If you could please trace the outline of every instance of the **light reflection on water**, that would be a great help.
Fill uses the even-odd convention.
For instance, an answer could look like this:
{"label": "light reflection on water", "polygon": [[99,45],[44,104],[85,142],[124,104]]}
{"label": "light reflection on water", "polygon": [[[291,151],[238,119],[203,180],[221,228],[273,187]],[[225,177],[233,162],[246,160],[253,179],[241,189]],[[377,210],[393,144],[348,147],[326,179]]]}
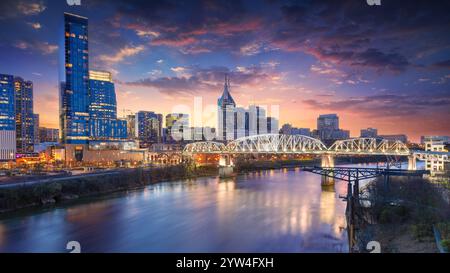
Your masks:
{"label": "light reflection on water", "polygon": [[339,199],[339,195],[345,195],[347,186],[345,182],[337,182],[334,187],[321,188],[321,176],[296,170],[273,170],[253,173],[226,180],[215,178],[201,178],[189,181],[157,184],[142,190],[45,211],[31,213],[6,220],[0,221],[0,252],[65,252],[65,246],[68,241],[80,241],[83,252],[347,252],[348,248],[344,214],[346,203]]}

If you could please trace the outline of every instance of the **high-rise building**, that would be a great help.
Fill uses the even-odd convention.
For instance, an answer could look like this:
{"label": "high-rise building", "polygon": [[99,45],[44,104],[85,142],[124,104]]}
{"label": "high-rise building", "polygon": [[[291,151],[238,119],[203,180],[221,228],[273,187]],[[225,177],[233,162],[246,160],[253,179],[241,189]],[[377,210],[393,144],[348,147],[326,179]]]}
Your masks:
{"label": "high-rise building", "polygon": [[218,100],[218,140],[224,141],[231,140],[235,139],[235,112],[236,104],[230,93],[230,80],[227,75],[225,78],[224,90],[222,96]]}
{"label": "high-rise building", "polygon": [[236,107],[235,110],[235,135],[234,137],[235,139],[249,136],[250,120],[250,115],[248,110],[244,108],[240,107]]}
{"label": "high-rise building", "polygon": [[317,121],[317,129],[320,131],[328,131],[339,130],[339,117],[335,114],[328,114],[326,115],[320,115]]}
{"label": "high-rise building", "polygon": [[326,115],[320,115],[317,121],[317,137],[321,140],[327,145],[331,145],[334,141],[338,140],[347,139],[350,137],[350,131],[346,130],[339,129],[339,117],[335,114],[328,114]]}
{"label": "high-rise building", "polygon": [[249,114],[249,135],[251,136],[256,135],[267,134],[268,130],[267,129],[267,118],[266,109],[260,106],[254,105],[250,105],[248,110]]}
{"label": "high-rise building", "polygon": [[39,141],[40,143],[44,143],[49,142],[56,143],[58,142],[59,134],[59,129],[47,128],[43,127],[39,127],[39,134],[38,132],[39,137]]}
{"label": "high-rise building", "polygon": [[33,122],[34,134],[33,132],[34,138],[34,145],[38,144],[40,143],[39,132],[40,119],[39,114],[34,114],[33,117]]}
{"label": "high-rise building", "polygon": [[35,131],[34,126],[33,99],[33,83],[30,81],[25,81],[19,77],[14,77],[15,101],[16,130],[17,153],[32,153],[34,150],[34,135]]}
{"label": "high-rise building", "polygon": [[87,144],[89,139],[89,60],[88,37],[88,19],[84,17],[68,13],[64,13],[64,42],[63,44],[64,52],[60,77],[60,135],[62,143],[73,144]]}
{"label": "high-rise building", "polygon": [[308,128],[300,128],[292,127],[292,125],[290,124],[284,124],[280,130],[280,134],[291,135],[301,135],[310,137],[311,135],[311,130]]}
{"label": "high-rise building", "polygon": [[129,140],[132,140],[136,138],[136,117],[133,113],[132,115],[128,115],[126,116],[127,126],[127,135]]}
{"label": "high-rise building", "polygon": [[136,136],[139,142],[141,148],[146,148],[151,146],[151,144],[160,143],[162,139],[162,114],[157,114],[153,112],[147,111],[139,111],[136,115]]}
{"label": "high-rise building", "polygon": [[171,142],[175,142],[183,140],[184,136],[183,135],[185,129],[189,128],[189,116],[188,114],[176,113],[173,113],[166,115],[165,119],[166,129],[165,141],[170,143]]}
{"label": "high-rise building", "polygon": [[361,138],[377,138],[378,136],[378,130],[374,128],[369,128],[365,129],[362,129],[360,135]]}
{"label": "high-rise building", "polygon": [[267,132],[270,134],[278,134],[279,130],[279,123],[278,119],[277,119],[273,117],[267,117]]}
{"label": "high-rise building", "polygon": [[0,74],[0,161],[6,161],[15,160],[16,154],[16,133],[15,110],[15,99],[14,78],[12,75],[8,75]]}
{"label": "high-rise building", "polygon": [[91,71],[89,73],[89,96],[90,100],[89,111],[89,126],[90,140],[97,141],[110,141],[125,140],[127,137],[127,124],[126,120],[121,120],[117,118],[117,105],[115,89],[111,73],[102,71]]}

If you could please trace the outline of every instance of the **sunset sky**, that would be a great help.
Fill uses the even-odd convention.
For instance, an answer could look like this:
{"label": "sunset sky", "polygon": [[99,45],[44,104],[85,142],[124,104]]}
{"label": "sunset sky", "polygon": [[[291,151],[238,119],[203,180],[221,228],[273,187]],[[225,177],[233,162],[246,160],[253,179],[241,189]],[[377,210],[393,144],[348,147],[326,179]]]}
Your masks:
{"label": "sunset sky", "polygon": [[[34,82],[35,112],[41,115],[41,126],[58,127],[58,61],[64,11],[89,17],[90,68],[111,71],[115,81],[120,116],[129,111],[149,110],[165,114],[177,110],[177,104],[193,108],[194,97],[203,97],[203,108],[214,108],[222,91],[225,72],[230,75],[233,96],[238,105],[245,106],[251,104],[280,105],[280,125],[287,122],[299,127],[316,128],[316,119],[319,114],[336,113],[340,116],[341,128],[351,130],[351,136],[358,136],[360,128],[377,127],[380,134],[406,133],[411,140],[418,141],[421,135],[450,135],[450,1],[408,1],[382,0],[382,6],[369,6],[365,0],[339,1],[302,1],[248,0],[204,1],[81,0],[81,7],[71,7],[61,0],[1,0],[0,5],[0,73],[20,76]],[[216,118],[205,115],[206,125],[216,127]]]}

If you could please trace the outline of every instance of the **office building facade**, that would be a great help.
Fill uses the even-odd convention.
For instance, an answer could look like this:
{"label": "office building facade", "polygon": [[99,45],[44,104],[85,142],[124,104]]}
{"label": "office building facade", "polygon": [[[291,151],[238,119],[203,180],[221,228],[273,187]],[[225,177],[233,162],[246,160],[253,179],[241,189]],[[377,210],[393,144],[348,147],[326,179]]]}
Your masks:
{"label": "office building facade", "polygon": [[40,143],[44,143],[49,142],[56,143],[58,142],[59,134],[59,129],[49,128],[43,127],[39,127],[38,132],[39,137],[39,141]]}
{"label": "office building facade", "polygon": [[14,78],[12,75],[8,75],[0,74],[0,161],[8,161],[15,160],[16,154],[16,134],[15,111],[15,99]]}
{"label": "office building facade", "polygon": [[139,141],[140,147],[145,148],[151,147],[150,146],[155,143],[162,143],[162,131],[163,133],[162,127],[163,123],[161,114],[156,114],[155,112],[147,111],[139,111],[136,115],[136,126],[135,124],[136,132],[136,137]]}
{"label": "office building facade", "polygon": [[64,13],[64,41],[63,45],[64,53],[60,75],[60,136],[63,144],[87,144],[89,139],[89,107],[90,103],[89,96],[89,59],[88,36],[88,19],[84,17],[72,14]]}
{"label": "office building facade", "polygon": [[35,118],[33,110],[33,83],[30,81],[26,81],[19,77],[14,77],[15,101],[15,109],[16,129],[16,133],[17,153],[23,154],[30,153],[34,152],[35,132],[35,128],[34,126]]}
{"label": "office building facade", "polygon": [[315,134],[319,139],[327,145],[331,145],[334,141],[346,139],[350,138],[350,131],[346,130],[339,129],[339,117],[335,114],[327,114],[325,115],[320,115],[317,120],[317,130]]}
{"label": "office building facade", "polygon": [[89,96],[90,100],[89,111],[89,139],[93,141],[118,141],[127,139],[127,124],[126,120],[121,120],[117,118],[117,103],[114,83],[113,82],[111,73],[102,71],[89,71]]}
{"label": "office building facade", "polygon": [[365,138],[377,138],[378,136],[378,130],[374,128],[368,128],[366,129],[362,129],[360,132],[360,137]]}

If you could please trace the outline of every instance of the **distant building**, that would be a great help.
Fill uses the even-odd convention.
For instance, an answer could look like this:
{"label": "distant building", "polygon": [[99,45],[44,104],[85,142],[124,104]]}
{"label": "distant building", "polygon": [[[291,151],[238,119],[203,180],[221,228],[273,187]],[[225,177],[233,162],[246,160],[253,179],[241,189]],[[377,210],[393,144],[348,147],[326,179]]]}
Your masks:
{"label": "distant building", "polygon": [[320,115],[317,121],[317,137],[321,140],[328,145],[332,144],[334,141],[339,140],[346,139],[350,138],[350,131],[346,130],[339,129],[339,117],[335,114],[328,114],[326,115]]}
{"label": "distant building", "polygon": [[242,107],[239,107],[235,108],[235,135],[234,137],[235,139],[249,136],[250,134],[250,115],[248,110]]}
{"label": "distant building", "polygon": [[302,135],[310,137],[311,135],[311,130],[308,128],[300,128],[292,127],[292,125],[290,124],[284,124],[280,130],[279,131],[280,134],[291,135]]}
{"label": "distant building", "polygon": [[249,114],[249,135],[251,136],[256,135],[267,134],[268,130],[267,129],[267,116],[266,109],[260,106],[254,105],[250,105],[248,110]]}
{"label": "distant building", "polygon": [[335,114],[328,114],[326,115],[320,115],[317,121],[317,130],[322,131],[328,131],[339,130],[339,117]]}
{"label": "distant building", "polygon": [[279,130],[279,123],[278,119],[277,119],[273,117],[267,117],[267,132],[270,134],[278,134]]}
{"label": "distant building", "polygon": [[450,136],[421,136],[421,144],[425,144],[427,142],[437,142],[450,143]]}
{"label": "distant building", "polygon": [[60,130],[62,143],[67,144],[88,144],[89,136],[89,59],[88,36],[88,19],[84,17],[68,13],[64,13],[64,54],[64,58],[61,62],[62,66],[60,93]]}
{"label": "distant building", "polygon": [[110,141],[127,140],[127,120],[122,120],[117,118],[117,105],[115,89],[111,73],[102,71],[95,71],[91,70],[89,73],[89,96],[90,100],[89,111],[89,128],[90,140],[97,141]]}
{"label": "distant building", "polygon": [[15,101],[14,76],[10,75],[0,74],[0,161],[8,161],[15,160],[16,154],[16,142]]}
{"label": "distant building", "polygon": [[162,115],[154,112],[146,111],[139,111],[136,115],[136,136],[139,141],[141,148],[146,148],[150,147],[153,143],[162,143],[162,135],[163,131],[162,126],[163,122],[162,121]]}
{"label": "distant building", "polygon": [[[430,160],[426,160],[425,165],[425,169],[428,170],[435,172],[444,171],[445,169],[445,162],[442,156],[440,156]],[[425,147],[425,151],[442,152],[448,152],[448,151],[444,142],[443,141],[435,140],[428,140],[424,143]]]}
{"label": "distant building", "polygon": [[366,129],[362,129],[361,132],[360,137],[363,138],[377,138],[378,136],[378,130],[374,128],[368,128]]}
{"label": "distant building", "polygon": [[56,143],[58,142],[59,134],[59,129],[48,128],[44,127],[39,127],[38,132],[39,139],[39,143],[48,143],[46,142]]}
{"label": "distant building", "polygon": [[178,142],[183,140],[183,133],[185,129],[189,128],[189,116],[188,114],[176,113],[173,113],[166,115],[165,120],[166,128],[165,141],[169,143]]}
{"label": "distant building", "polygon": [[34,151],[34,143],[35,139],[34,135],[35,131],[34,126],[33,98],[33,83],[30,81],[25,81],[19,77],[14,77],[15,99],[16,127],[16,132],[17,152],[22,154],[31,153]]}
{"label": "distant building", "polygon": [[379,138],[386,139],[384,140],[396,141],[400,141],[404,143],[407,143],[408,139],[406,135],[402,134],[397,134],[399,135],[379,135]]}

